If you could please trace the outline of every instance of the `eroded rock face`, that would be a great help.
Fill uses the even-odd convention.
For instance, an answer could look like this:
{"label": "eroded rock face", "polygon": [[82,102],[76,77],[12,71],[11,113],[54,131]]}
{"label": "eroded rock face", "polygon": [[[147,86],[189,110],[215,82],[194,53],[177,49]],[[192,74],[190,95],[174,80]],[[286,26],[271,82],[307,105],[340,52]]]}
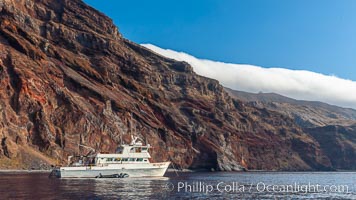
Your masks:
{"label": "eroded rock face", "polygon": [[[256,94],[232,90],[225,88],[226,91],[234,98],[241,100],[247,104],[255,107],[264,108],[277,112],[294,119],[295,123],[302,127],[305,133],[309,134],[312,137],[319,143],[322,150],[327,156],[331,162],[333,167],[337,169],[351,170],[355,170],[356,164],[356,111],[353,109],[339,107],[320,102],[302,101],[289,98],[277,94],[269,93],[262,93]],[[298,143],[293,144],[298,145]]]}
{"label": "eroded rock face", "polygon": [[356,125],[350,126],[330,125],[328,126],[312,128],[305,128],[305,132],[310,133],[319,143],[324,153],[329,157],[334,168],[339,169],[356,170]]}
{"label": "eroded rock face", "polygon": [[356,124],[356,110],[349,108],[344,108],[316,101],[308,101],[298,100],[290,98],[274,93],[251,93],[233,90],[228,88],[224,89],[234,98],[242,101],[254,107],[265,108],[269,110],[275,111],[287,116],[291,118],[300,126],[304,128],[313,128],[326,126],[330,125],[349,126]]}
{"label": "eroded rock face", "polygon": [[0,138],[6,141],[1,150],[0,168],[31,168],[46,164],[65,163],[67,156],[71,154],[87,154],[90,150],[78,144],[92,147],[100,151],[114,151],[119,143],[122,133],[124,141],[129,142],[129,133],[137,134],[153,145],[152,154],[155,161],[171,160],[180,168],[201,168],[221,170],[241,170],[241,166],[251,169],[280,170],[297,170],[328,169],[332,168],[331,162],[320,149],[319,144],[296,125],[293,120],[278,113],[247,105],[231,98],[217,81],[196,75],[187,63],[175,61],[161,56],[122,37],[110,19],[78,0],[0,0],[0,111]]}

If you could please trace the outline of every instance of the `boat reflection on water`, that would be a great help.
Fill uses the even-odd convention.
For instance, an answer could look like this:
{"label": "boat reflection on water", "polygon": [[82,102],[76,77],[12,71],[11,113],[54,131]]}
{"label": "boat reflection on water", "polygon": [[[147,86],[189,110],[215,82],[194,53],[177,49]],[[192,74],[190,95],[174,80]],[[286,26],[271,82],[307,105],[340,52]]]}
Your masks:
{"label": "boat reflection on water", "polygon": [[99,179],[95,181],[95,187],[94,194],[101,196],[106,196],[106,194],[120,193],[120,196],[116,197],[130,196],[134,196],[138,198],[142,197],[143,198],[155,197],[159,193],[165,193],[164,189],[165,183],[169,183],[169,178],[163,177],[157,178],[127,178],[123,180],[105,179]]}
{"label": "boat reflection on water", "polygon": [[167,184],[170,183],[170,178],[166,177],[142,177],[138,178],[103,178],[89,179],[85,178],[65,179],[60,179],[61,183],[61,187],[60,189],[63,193],[72,194],[78,192],[78,188],[75,187],[76,184],[85,190],[90,191],[90,195],[86,196],[86,198],[95,199],[95,198],[104,199],[121,199],[127,197],[134,197],[138,199],[154,199],[158,197],[169,197],[170,193],[165,189]]}

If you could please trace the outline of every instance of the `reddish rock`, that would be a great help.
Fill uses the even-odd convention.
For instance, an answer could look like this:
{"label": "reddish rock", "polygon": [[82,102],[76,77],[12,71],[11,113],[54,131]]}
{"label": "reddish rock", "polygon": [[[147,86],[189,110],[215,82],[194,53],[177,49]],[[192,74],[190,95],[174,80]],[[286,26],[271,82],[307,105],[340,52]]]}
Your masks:
{"label": "reddish rock", "polygon": [[52,165],[58,162],[64,164],[69,154],[86,154],[90,151],[79,144],[92,147],[100,151],[114,151],[123,133],[124,141],[129,142],[129,133],[134,132],[154,146],[152,153],[154,160],[160,161],[169,159],[182,168],[202,168],[222,170],[240,170],[240,164],[249,169],[282,170],[297,170],[328,169],[332,167],[330,161],[324,154],[315,140],[304,132],[289,118],[275,112],[253,107],[232,99],[218,82],[195,74],[188,64],[163,57],[122,37],[109,18],[78,0],[0,0],[0,110],[0,138],[6,138],[6,144],[10,158],[7,158],[3,147],[0,162],[0,168],[26,168],[45,162]]}

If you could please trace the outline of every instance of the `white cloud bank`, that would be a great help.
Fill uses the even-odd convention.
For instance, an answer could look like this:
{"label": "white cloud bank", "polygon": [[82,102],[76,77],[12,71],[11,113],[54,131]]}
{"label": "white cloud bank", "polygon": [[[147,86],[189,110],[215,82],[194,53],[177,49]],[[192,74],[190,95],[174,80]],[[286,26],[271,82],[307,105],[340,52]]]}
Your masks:
{"label": "white cloud bank", "polygon": [[213,61],[197,58],[188,54],[167,49],[160,48],[151,44],[141,44],[155,52],[164,56],[170,58],[180,61],[185,61],[189,63],[197,74],[218,80],[223,86],[237,90],[257,93],[258,92],[272,92],[296,99],[305,100],[320,101],[344,107],[356,108],[356,82],[348,80],[309,71],[299,70],[294,70],[279,68],[264,68],[257,66],[241,64],[233,64]]}

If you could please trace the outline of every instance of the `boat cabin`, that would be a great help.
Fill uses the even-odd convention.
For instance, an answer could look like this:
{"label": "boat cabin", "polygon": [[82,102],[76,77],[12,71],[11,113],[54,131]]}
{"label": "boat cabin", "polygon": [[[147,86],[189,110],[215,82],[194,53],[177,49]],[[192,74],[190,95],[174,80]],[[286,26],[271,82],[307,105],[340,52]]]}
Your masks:
{"label": "boat cabin", "polygon": [[137,139],[136,137],[131,143],[130,145],[121,145],[121,146],[117,148],[116,153],[112,154],[102,153],[98,153],[95,158],[95,164],[115,164],[142,163],[149,163],[149,158],[152,158],[151,157],[148,151],[150,147],[150,145],[143,145],[142,142],[137,142],[138,137]]}
{"label": "boat cabin", "polygon": [[[120,145],[117,149],[115,153],[99,153],[94,156],[68,156],[68,166],[77,166],[98,165],[105,166],[110,164],[133,164],[146,163],[150,163],[149,159],[152,158],[151,157],[148,151],[151,146],[148,144],[144,146],[137,136],[136,138],[132,138],[132,142],[129,144]],[[71,162],[73,157],[77,161]]]}

